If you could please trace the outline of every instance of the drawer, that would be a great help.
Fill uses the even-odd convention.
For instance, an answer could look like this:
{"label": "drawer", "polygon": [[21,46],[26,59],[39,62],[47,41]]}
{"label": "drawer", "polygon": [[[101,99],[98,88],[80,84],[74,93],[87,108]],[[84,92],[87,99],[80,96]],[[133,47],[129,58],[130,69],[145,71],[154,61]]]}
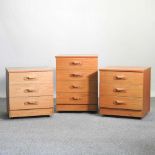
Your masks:
{"label": "drawer", "polygon": [[72,57],[74,58],[70,57],[72,58],[56,58],[56,68],[59,69],[97,69],[98,67],[98,59],[94,57],[95,58],[78,58]]}
{"label": "drawer", "polygon": [[98,104],[98,96],[97,94],[89,93],[57,93],[57,98],[56,100],[57,104]]}
{"label": "drawer", "polygon": [[129,96],[136,97],[142,97],[143,95],[143,86],[141,85],[119,85],[115,84],[113,85],[103,84],[104,83],[100,84],[100,95],[118,96],[127,97],[131,97]]}
{"label": "drawer", "polygon": [[143,83],[143,73],[129,72],[124,72],[108,71],[100,71],[100,81],[108,84],[125,84],[138,85],[142,85]]}
{"label": "drawer", "polygon": [[18,84],[23,83],[21,84],[32,83],[49,83],[51,82],[52,84],[53,73],[51,72],[21,72],[17,73],[9,73],[9,84]]}
{"label": "drawer", "polygon": [[97,81],[90,81],[86,80],[82,80],[80,81],[61,81],[57,82],[57,88],[56,86],[57,92],[97,92],[98,90],[98,85]]}
{"label": "drawer", "polygon": [[9,88],[9,97],[15,97],[30,96],[51,96],[53,93],[53,87],[51,83],[46,83],[44,84],[22,84],[10,85]]}
{"label": "drawer", "polygon": [[98,74],[97,70],[57,70],[56,72],[56,76],[57,80],[61,80],[59,81],[64,80],[95,80],[95,82],[98,78],[97,79],[98,75]]}
{"label": "drawer", "polygon": [[44,115],[45,116],[50,116],[53,112],[54,114],[54,108],[48,108],[46,109],[37,109],[23,110],[15,110],[9,111],[9,116],[10,118],[17,117],[23,117],[36,116],[40,116]]}
{"label": "drawer", "polygon": [[34,109],[49,108],[53,108],[53,96],[42,96],[40,97],[21,97],[13,98],[9,98],[9,109],[12,110],[30,109]]}
{"label": "drawer", "polygon": [[109,96],[111,97],[107,96],[101,96],[100,99],[100,107],[103,108],[108,108],[119,109],[123,109],[138,110],[142,110],[143,108],[143,99],[141,98],[135,98],[121,97]]}

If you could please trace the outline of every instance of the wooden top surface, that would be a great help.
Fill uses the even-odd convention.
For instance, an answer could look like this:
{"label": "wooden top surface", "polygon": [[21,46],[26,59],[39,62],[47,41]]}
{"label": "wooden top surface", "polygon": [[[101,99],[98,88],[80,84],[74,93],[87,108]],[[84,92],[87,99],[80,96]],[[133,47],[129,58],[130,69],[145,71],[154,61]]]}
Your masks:
{"label": "wooden top surface", "polygon": [[143,72],[151,67],[129,67],[125,66],[127,67],[120,66],[116,67],[118,66],[111,66],[109,67],[101,68],[98,70],[103,71],[120,71],[133,72]]}
{"label": "wooden top surface", "polygon": [[48,67],[10,67],[6,68],[6,71],[11,72],[17,72],[15,73],[20,72],[41,72],[48,71],[52,71],[52,68]]}
{"label": "wooden top surface", "polygon": [[63,57],[68,58],[66,57],[71,58],[69,57],[74,58],[72,57],[76,58],[91,58],[89,57],[93,58],[91,57],[97,58],[99,56],[95,55],[59,55],[54,57],[59,58]]}

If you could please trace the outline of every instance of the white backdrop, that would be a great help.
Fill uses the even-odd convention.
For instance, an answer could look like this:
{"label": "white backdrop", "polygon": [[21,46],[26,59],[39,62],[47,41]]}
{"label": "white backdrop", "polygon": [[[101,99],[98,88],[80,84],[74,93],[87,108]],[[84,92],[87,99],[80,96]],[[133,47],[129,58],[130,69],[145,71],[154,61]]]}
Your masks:
{"label": "white backdrop", "polygon": [[155,0],[0,0],[0,97],[5,97],[5,67],[12,66],[50,66],[55,68],[55,55],[64,54],[97,54],[99,57],[99,66],[119,65],[132,66],[152,66],[152,96],[155,96]]}

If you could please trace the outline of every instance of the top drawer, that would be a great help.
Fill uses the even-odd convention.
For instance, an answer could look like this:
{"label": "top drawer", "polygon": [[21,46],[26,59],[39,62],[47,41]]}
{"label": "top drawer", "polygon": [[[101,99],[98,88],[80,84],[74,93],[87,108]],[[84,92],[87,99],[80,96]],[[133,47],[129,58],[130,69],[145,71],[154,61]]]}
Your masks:
{"label": "top drawer", "polygon": [[97,69],[98,67],[98,59],[97,57],[87,58],[80,58],[72,57],[74,58],[70,57],[57,57],[56,60],[56,68],[59,69]]}
{"label": "top drawer", "polygon": [[103,80],[105,84],[122,84],[141,85],[143,84],[143,73],[133,72],[125,72],[109,71],[100,71],[100,81],[103,82]]}
{"label": "top drawer", "polygon": [[51,74],[54,74],[50,71],[46,71],[48,72],[27,72],[13,73],[9,73],[9,84],[18,84],[23,83],[21,84],[28,83],[52,83],[52,79],[53,75]]}

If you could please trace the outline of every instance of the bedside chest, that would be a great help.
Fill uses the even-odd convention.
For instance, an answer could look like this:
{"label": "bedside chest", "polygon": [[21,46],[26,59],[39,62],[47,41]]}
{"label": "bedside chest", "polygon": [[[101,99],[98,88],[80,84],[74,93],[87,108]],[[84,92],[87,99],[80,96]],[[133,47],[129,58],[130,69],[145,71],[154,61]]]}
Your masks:
{"label": "bedside chest", "polygon": [[56,102],[56,108],[58,112],[61,111],[97,111],[98,109],[98,57],[96,56],[56,56],[56,93],[57,97]]}
{"label": "bedside chest", "polygon": [[50,115],[54,112],[53,103],[53,74],[51,69],[49,68],[7,68],[6,71],[6,78],[7,78],[6,82],[7,106],[8,113],[10,118],[13,117],[37,116],[42,115]]}
{"label": "bedside chest", "polygon": [[144,117],[150,110],[150,80],[151,68],[146,68],[138,67],[140,68],[132,67],[131,68],[125,67],[106,67],[108,68],[100,69],[100,95],[99,104],[100,114],[107,115],[130,116],[128,117]]}

